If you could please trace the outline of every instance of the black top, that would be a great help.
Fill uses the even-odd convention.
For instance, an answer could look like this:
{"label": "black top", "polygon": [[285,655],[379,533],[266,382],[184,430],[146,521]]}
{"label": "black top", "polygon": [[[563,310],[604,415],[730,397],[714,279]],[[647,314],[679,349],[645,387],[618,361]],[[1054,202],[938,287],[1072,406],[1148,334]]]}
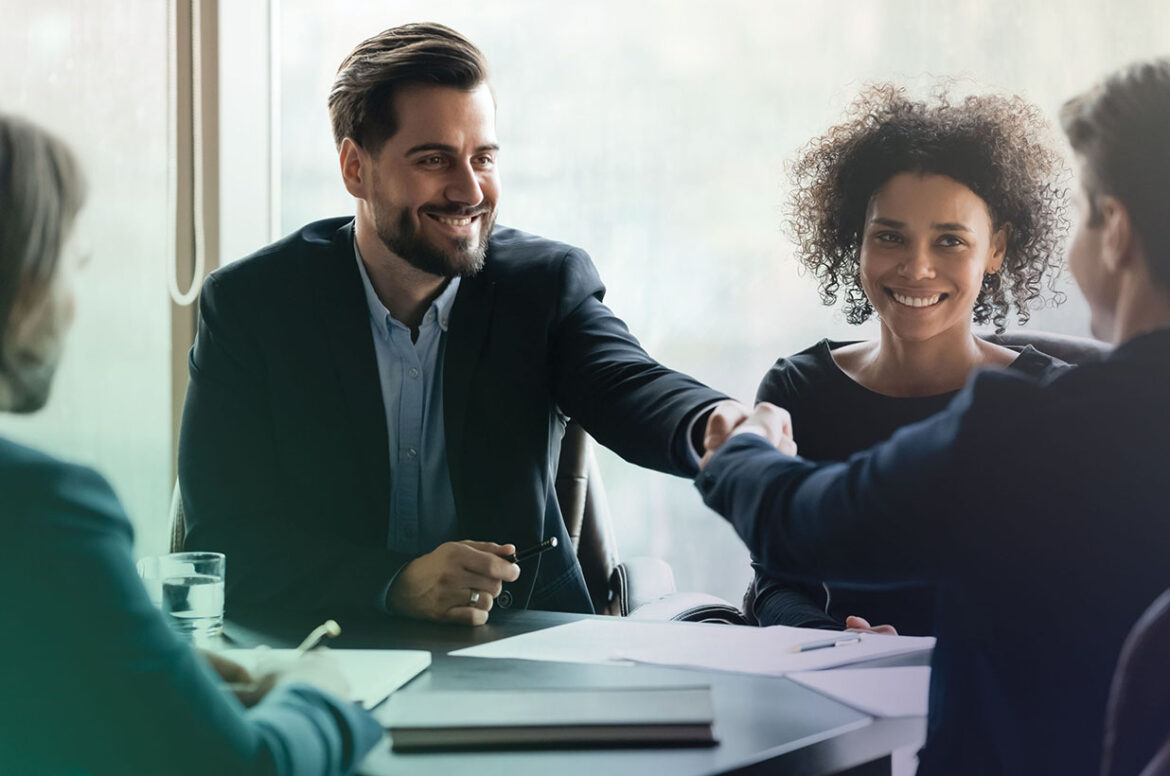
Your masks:
{"label": "black top", "polygon": [[302,683],[274,688],[257,706],[245,711],[204,662],[172,632],[148,598],[131,560],[132,528],[109,485],[92,470],[60,461],[0,438],[0,606],[8,631],[0,641],[0,771],[7,776],[30,774],[192,774],[348,774],[383,735],[379,723],[367,712]]}
{"label": "black top", "polygon": [[[841,461],[890,437],[897,429],[923,420],[945,409],[958,391],[923,397],[891,397],[869,390],[848,376],[835,362],[831,351],[853,343],[823,340],[789,358],[778,360],[761,382],[755,401],[767,401],[787,409],[791,415],[800,456],[812,461]],[[901,586],[896,589],[877,589],[780,579],[767,574],[753,558],[756,575],[745,599],[745,611],[760,624],[841,629],[847,616],[860,615],[874,625],[891,624],[903,635],[931,635],[934,631],[935,590],[932,585]],[[1020,354],[1009,368],[1042,379],[1070,366],[1028,346],[1016,349]]]}
{"label": "black top", "polygon": [[1123,640],[1143,611],[1170,585],[1167,457],[1170,449],[1170,328],[1128,340],[1099,364],[1083,364],[1040,381],[1014,370],[983,370],[974,376],[946,410],[841,463],[819,463],[784,455],[751,433],[734,437],[712,457],[697,481],[707,504],[727,517],[767,569],[853,584],[924,580],[936,582],[939,591],[926,746],[919,755],[919,774],[1100,774],[1106,699]]}

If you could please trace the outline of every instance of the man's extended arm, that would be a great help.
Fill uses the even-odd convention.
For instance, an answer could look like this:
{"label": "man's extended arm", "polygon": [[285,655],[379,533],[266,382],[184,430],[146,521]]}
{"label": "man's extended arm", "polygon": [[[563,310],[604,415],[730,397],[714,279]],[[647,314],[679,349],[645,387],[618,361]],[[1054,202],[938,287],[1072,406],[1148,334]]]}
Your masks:
{"label": "man's extended arm", "polygon": [[559,296],[550,344],[553,375],[557,402],[565,413],[581,422],[592,436],[630,462],[669,473],[691,475],[694,471],[692,427],[705,430],[705,422],[699,416],[727,397],[686,376],[661,365],[647,354],[625,325],[602,301],[605,289],[592,262],[584,252],[572,248],[560,261]]}

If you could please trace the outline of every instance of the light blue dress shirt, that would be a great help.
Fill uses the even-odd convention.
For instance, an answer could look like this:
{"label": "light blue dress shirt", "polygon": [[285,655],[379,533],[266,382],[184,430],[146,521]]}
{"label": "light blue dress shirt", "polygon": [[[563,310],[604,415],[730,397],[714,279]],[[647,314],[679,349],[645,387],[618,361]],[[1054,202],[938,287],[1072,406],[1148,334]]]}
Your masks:
{"label": "light blue dress shirt", "polygon": [[412,341],[409,327],[394,318],[378,298],[355,243],[354,250],[367,301],[386,420],[390,467],[390,494],[388,549],[417,556],[430,552],[441,543],[455,539],[456,515],[446,450],[443,403],[443,368],[449,316],[461,279],[455,276],[428,309],[420,326],[417,341]]}

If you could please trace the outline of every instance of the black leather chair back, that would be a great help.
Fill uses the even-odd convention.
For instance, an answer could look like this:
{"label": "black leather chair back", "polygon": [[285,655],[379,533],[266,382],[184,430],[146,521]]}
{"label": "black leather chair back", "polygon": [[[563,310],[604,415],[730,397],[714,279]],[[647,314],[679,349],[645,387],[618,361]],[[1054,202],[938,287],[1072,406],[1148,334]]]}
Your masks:
{"label": "black leather chair back", "polygon": [[1170,591],[1166,591],[1155,601],[1133,627],[1122,649],[1113,681],[1107,713],[1102,774],[1108,776],[1170,776],[1170,644]]}
{"label": "black leather chair back", "polygon": [[980,337],[992,343],[1007,346],[1020,346],[1031,345],[1039,351],[1072,364],[1078,365],[1100,361],[1110,352],[1111,347],[1097,340],[1038,331],[1018,330],[1010,330],[1000,334],[979,333]]}
{"label": "black leather chair back", "polygon": [[610,579],[619,562],[611,515],[593,451],[593,443],[582,427],[574,421],[569,421],[562,442],[555,484],[559,504],[577,555],[595,611],[600,613],[609,609],[611,592]]}

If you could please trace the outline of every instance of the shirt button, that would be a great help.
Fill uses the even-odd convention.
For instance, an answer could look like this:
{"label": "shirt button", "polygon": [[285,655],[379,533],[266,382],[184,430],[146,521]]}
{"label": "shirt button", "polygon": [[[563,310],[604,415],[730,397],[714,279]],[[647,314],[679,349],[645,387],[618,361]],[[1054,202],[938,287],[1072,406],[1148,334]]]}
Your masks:
{"label": "shirt button", "polygon": [[407,457],[412,459],[416,456],[417,452],[415,448],[409,448],[407,451]]}
{"label": "shirt button", "polygon": [[512,605],[513,601],[513,597],[511,592],[505,589],[496,600],[495,604],[500,607],[506,609]]}
{"label": "shirt button", "polygon": [[420,373],[419,369],[415,367],[411,367],[408,371],[408,375],[412,378],[418,378]]}
{"label": "shirt button", "polygon": [[435,314],[433,310],[431,310],[427,312],[426,316],[426,320],[429,322],[434,320],[435,316]]}
{"label": "shirt button", "polygon": [[448,325],[448,319],[443,317],[440,321],[440,325],[445,329]]}

